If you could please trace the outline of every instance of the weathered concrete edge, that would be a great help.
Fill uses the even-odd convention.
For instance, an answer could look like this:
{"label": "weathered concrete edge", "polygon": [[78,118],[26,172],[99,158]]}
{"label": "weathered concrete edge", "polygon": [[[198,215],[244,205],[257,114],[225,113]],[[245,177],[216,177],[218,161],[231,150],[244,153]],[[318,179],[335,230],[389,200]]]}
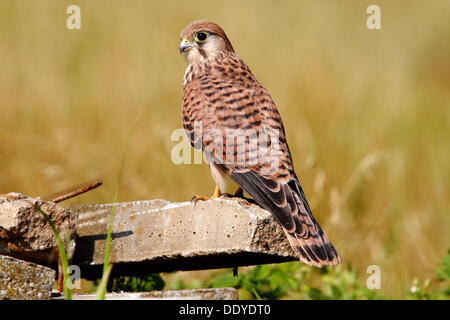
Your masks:
{"label": "weathered concrete edge", "polygon": [[[209,249],[196,247],[192,249],[188,248],[169,254],[165,253],[156,255],[136,257],[132,256],[116,260],[113,269],[113,273],[119,275],[127,275],[129,268],[138,273],[156,273],[170,271],[176,271],[225,268],[271,263],[277,263],[297,260],[297,256],[290,246],[282,229],[269,213],[257,206],[235,198],[229,199],[220,199],[218,203],[208,201],[200,203],[197,207],[190,202],[172,203],[162,199],[134,201],[116,204],[116,215],[146,216],[146,214],[163,213],[168,210],[185,210],[192,215],[208,212],[203,210],[216,210],[215,206],[221,210],[223,205],[232,216],[241,213],[248,216],[242,221],[249,221],[248,226],[240,224],[239,231],[248,234],[248,239],[240,243],[241,247],[233,248],[228,247]],[[74,211],[91,218],[87,219],[80,217],[81,222],[92,220],[97,224],[104,224],[112,204],[94,204],[75,207]],[[82,267],[83,277],[89,278],[98,276],[103,259],[98,263],[86,259],[87,264],[80,261],[73,261]],[[85,236],[90,234],[82,231]],[[119,228],[119,233],[123,230]]]}
{"label": "weathered concrete edge", "polygon": [[[168,290],[145,292],[114,292],[106,294],[106,300],[236,300],[239,298],[238,293],[238,289],[227,287],[225,288],[190,289],[178,290]],[[73,294],[72,299],[75,300],[95,300],[95,294]],[[65,298],[61,295],[56,296],[58,297],[53,297],[52,300],[61,300]]]}

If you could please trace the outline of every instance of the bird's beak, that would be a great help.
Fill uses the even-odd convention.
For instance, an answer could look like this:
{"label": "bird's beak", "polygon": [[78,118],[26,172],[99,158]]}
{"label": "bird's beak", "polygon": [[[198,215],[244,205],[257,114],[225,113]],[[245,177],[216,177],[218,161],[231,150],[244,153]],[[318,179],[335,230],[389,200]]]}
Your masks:
{"label": "bird's beak", "polygon": [[193,47],[193,43],[192,45],[187,39],[182,39],[181,43],[180,44],[179,51],[180,53],[184,53],[191,49]]}

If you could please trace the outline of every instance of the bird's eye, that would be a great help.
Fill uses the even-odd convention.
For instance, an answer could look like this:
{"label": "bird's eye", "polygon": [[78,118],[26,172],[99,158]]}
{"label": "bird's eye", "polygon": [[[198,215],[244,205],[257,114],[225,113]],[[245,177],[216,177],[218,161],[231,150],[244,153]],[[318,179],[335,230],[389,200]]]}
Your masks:
{"label": "bird's eye", "polygon": [[194,39],[198,42],[203,42],[207,39],[208,35],[206,32],[199,32],[194,35]]}

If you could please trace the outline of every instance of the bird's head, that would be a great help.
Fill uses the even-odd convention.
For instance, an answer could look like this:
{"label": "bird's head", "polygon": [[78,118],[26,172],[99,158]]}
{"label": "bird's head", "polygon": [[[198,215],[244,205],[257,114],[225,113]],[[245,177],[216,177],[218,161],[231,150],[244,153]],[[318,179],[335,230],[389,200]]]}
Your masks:
{"label": "bird's head", "polygon": [[180,53],[184,54],[189,64],[204,62],[208,60],[213,59],[220,53],[232,53],[234,50],[228,38],[222,28],[215,23],[203,21],[195,21],[186,26],[182,31],[180,35],[181,41],[179,49]]}

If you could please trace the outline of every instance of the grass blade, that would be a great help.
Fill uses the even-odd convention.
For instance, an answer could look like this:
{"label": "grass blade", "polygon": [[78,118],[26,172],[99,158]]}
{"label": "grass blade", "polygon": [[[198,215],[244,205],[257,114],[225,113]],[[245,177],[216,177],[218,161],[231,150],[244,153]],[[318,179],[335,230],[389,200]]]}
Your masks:
{"label": "grass blade", "polygon": [[61,262],[63,274],[63,287],[64,295],[66,300],[72,300],[72,294],[71,290],[68,286],[69,275],[68,272],[68,266],[69,266],[65,248],[64,244],[55,225],[51,220],[48,214],[41,209],[39,205],[31,203],[32,202],[26,201],[31,205],[35,208],[34,209],[41,213],[46,221],[50,224],[56,239],[60,257],[61,258]]}
{"label": "grass blade", "polygon": [[136,128],[138,122],[141,115],[142,109],[138,115],[135,123],[129,134],[124,151],[121,162],[118,179],[116,184],[114,196],[112,205],[108,224],[106,241],[105,246],[105,252],[102,278],[96,292],[96,298],[99,300],[104,300],[106,295],[107,285],[108,281],[113,265],[109,263],[111,244],[111,239],[113,220],[114,220],[115,208],[118,198],[119,189],[126,157],[131,139]]}
{"label": "grass blade", "polygon": [[97,289],[96,294],[96,299],[99,300],[105,300],[107,288],[107,284],[112,270],[113,264],[110,264],[106,266],[106,269],[104,265],[104,271],[102,275],[101,281]]}

